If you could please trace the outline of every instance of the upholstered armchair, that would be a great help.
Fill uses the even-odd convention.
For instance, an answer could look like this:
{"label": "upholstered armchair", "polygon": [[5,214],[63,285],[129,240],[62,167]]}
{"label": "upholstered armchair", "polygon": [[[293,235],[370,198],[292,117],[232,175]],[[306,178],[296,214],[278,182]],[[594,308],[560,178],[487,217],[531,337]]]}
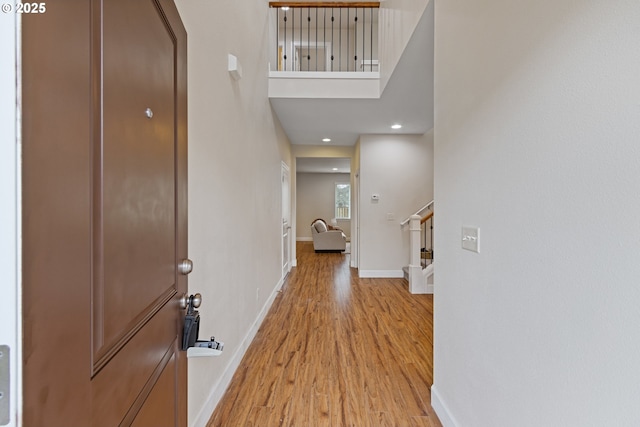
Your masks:
{"label": "upholstered armchair", "polygon": [[312,236],[315,252],[343,252],[346,248],[346,236],[343,231],[335,227],[328,226],[324,220],[320,219],[316,219],[311,225]]}

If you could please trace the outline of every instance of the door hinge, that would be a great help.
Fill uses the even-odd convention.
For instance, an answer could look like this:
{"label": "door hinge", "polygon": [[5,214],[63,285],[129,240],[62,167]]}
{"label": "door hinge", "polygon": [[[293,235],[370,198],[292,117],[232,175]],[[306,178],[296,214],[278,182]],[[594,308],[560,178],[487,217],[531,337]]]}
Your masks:
{"label": "door hinge", "polygon": [[10,415],[10,348],[6,345],[0,345],[0,427],[9,424],[11,416]]}

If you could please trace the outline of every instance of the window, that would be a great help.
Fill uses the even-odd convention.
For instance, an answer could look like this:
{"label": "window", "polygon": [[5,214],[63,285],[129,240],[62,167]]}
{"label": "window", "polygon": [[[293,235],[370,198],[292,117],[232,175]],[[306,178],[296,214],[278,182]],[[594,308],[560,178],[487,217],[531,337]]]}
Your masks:
{"label": "window", "polygon": [[350,184],[346,183],[335,183],[335,219],[350,219]]}

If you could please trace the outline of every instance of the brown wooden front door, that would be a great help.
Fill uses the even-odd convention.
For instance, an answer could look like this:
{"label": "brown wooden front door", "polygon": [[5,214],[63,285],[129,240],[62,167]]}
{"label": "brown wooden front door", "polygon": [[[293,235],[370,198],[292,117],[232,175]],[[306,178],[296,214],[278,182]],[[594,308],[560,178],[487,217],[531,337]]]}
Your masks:
{"label": "brown wooden front door", "polygon": [[186,34],[172,0],[97,0],[82,2],[59,1],[49,6],[45,14],[23,17],[23,125],[23,333],[24,426],[108,426],[127,425],[157,427],[186,425],[186,353],[180,350],[184,312],[178,302],[187,289],[187,279],[176,268],[187,255]]}

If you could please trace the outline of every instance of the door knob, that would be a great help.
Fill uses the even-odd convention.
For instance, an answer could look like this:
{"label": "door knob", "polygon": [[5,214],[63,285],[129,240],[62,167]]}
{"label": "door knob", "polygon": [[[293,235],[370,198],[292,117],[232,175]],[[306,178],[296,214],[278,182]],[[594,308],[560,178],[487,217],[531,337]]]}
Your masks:
{"label": "door knob", "polygon": [[199,308],[201,304],[202,300],[202,297],[200,293],[196,293],[196,294],[191,296],[190,299],[191,297],[192,304],[194,308]]}
{"label": "door knob", "polygon": [[178,265],[178,271],[183,275],[187,275],[192,272],[193,268],[193,263],[190,259],[186,258],[188,259],[183,259]]}

